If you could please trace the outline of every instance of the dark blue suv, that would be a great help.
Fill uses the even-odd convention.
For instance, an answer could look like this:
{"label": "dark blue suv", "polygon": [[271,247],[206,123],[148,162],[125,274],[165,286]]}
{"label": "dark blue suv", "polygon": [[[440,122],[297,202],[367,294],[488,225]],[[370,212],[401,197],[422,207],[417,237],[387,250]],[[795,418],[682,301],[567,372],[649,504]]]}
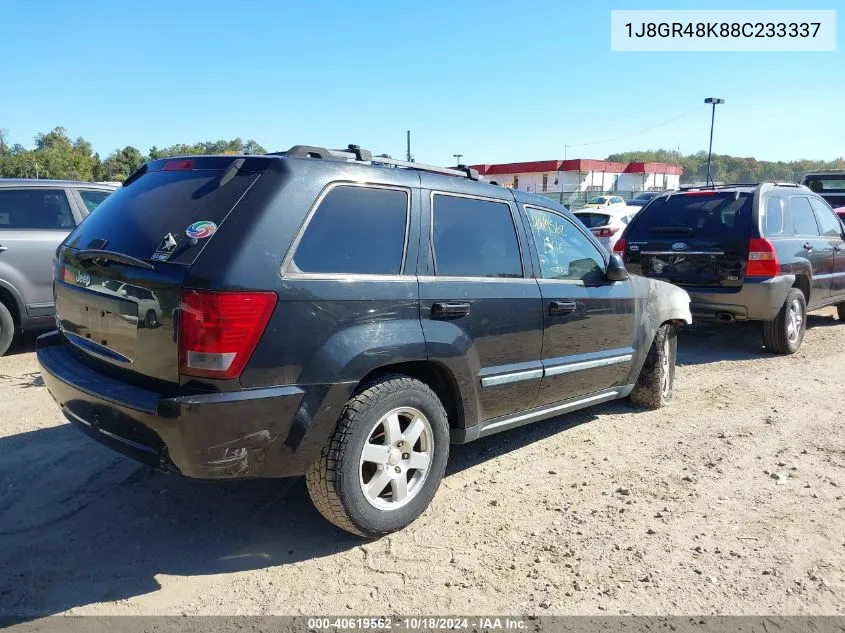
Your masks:
{"label": "dark blue suv", "polygon": [[[373,156],[353,145],[347,152],[299,146],[279,155],[176,157],[147,163],[70,235],[56,255],[54,288],[59,329],[38,339],[38,357],[47,387],[68,420],[99,441],[156,468],[198,478],[305,476],[312,499],[325,518],[355,534],[377,537],[411,523],[428,506],[444,474],[449,446],[613,399],[628,397],[647,406],[660,406],[672,397],[677,325],[690,322],[688,294],[670,284],[628,275],[619,257],[609,255],[568,211],[547,199],[480,182],[473,169],[442,169]],[[153,296],[145,301],[112,290],[128,286]]]}

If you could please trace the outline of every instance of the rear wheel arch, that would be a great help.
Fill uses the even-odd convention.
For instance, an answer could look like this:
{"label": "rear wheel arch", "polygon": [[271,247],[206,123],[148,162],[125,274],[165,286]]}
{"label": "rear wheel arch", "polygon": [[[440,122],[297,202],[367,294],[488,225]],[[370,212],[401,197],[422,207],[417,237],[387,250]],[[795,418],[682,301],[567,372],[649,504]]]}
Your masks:
{"label": "rear wheel arch", "polygon": [[811,284],[809,278],[803,274],[799,274],[795,276],[795,280],[792,287],[801,290],[805,298],[805,302],[809,305],[810,301]]}
{"label": "rear wheel arch", "polygon": [[428,360],[398,363],[382,366],[371,371],[360,381],[355,391],[359,392],[385,375],[392,374],[399,374],[414,378],[427,385],[437,395],[446,411],[450,428],[463,428],[465,424],[465,415],[462,395],[457,381],[451,371],[440,363]]}
{"label": "rear wheel arch", "polygon": [[6,288],[0,285],[0,302],[5,306],[12,316],[16,328],[20,328],[22,325],[22,316],[18,302],[12,293]]}

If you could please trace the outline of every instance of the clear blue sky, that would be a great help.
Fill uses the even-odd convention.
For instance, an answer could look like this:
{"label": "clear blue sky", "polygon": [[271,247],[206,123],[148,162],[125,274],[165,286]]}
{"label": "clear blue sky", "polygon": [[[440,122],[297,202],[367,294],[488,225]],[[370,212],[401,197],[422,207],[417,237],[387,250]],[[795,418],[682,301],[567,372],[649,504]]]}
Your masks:
{"label": "clear blue sky", "polygon": [[[530,0],[503,2],[270,0],[89,2],[0,0],[4,20],[0,45],[0,127],[9,129],[10,141],[30,147],[35,134],[62,124],[72,137],[85,136],[103,156],[119,146],[133,145],[146,152],[150,147],[234,137],[253,138],[272,151],[300,143],[337,147],[351,142],[398,157],[404,155],[405,129],[411,129],[416,160],[445,165],[457,151],[470,163],[563,158],[564,147],[611,138],[651,126],[698,107],[706,96],[724,97],[728,102],[717,111],[714,151],[769,160],[806,158],[831,159],[845,154],[845,44],[840,36],[836,53],[611,53],[609,28],[611,8],[679,8],[677,1]],[[568,157],[603,157],[612,152],[663,147],[688,153],[707,148],[710,111],[705,108],[650,132],[610,143],[568,149]],[[684,3],[682,8],[839,9],[837,31],[845,34],[842,0],[817,0],[809,7],[803,2],[710,0]]]}

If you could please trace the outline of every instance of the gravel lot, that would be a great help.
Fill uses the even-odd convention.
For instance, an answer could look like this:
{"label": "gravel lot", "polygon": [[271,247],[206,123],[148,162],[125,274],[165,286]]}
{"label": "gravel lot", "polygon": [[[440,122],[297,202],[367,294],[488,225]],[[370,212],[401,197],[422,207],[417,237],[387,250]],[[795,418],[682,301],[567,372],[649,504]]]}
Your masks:
{"label": "gravel lot", "polygon": [[842,424],[845,353],[845,329],[828,310],[812,316],[803,348],[793,357],[775,357],[761,350],[760,330],[752,325],[689,328],[681,334],[675,403],[662,411],[643,411],[620,401],[452,449],[448,474],[430,510],[408,530],[372,543],[358,540],[327,524],[311,506],[302,480],[206,483],[152,473],[98,445],[63,423],[39,376],[31,338],[18,343],[0,362],[0,614],[44,615],[66,612],[78,614],[510,614],[845,614],[845,429]]}

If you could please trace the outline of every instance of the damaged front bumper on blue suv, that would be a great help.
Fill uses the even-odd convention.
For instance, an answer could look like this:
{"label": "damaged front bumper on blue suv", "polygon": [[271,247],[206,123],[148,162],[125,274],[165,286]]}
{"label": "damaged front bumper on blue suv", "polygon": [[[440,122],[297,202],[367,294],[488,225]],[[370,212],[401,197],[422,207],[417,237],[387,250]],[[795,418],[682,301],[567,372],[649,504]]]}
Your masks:
{"label": "damaged front bumper on blue suv", "polygon": [[95,440],[153,468],[197,478],[274,477],[301,475],[318,455],[354,385],[345,383],[327,385],[281,386],[225,392],[200,393],[193,391],[162,393],[114,378],[78,358],[72,345],[57,332],[50,332],[37,339],[37,356],[47,388],[68,420]]}

